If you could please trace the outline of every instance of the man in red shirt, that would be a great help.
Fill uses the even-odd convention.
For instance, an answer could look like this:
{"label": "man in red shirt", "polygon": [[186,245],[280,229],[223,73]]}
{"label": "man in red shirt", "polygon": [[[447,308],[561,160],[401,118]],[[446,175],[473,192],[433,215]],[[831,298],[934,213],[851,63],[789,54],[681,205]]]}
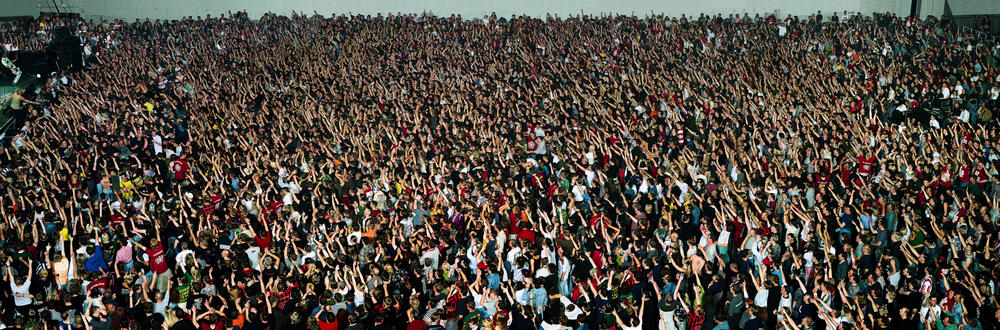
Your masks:
{"label": "man in red shirt", "polygon": [[105,275],[101,277],[96,279],[89,283],[87,287],[88,292],[90,292],[97,289],[105,290],[107,289],[108,279]]}
{"label": "man in red shirt", "polygon": [[959,168],[958,173],[958,178],[960,183],[963,187],[968,185],[971,179],[971,170],[969,166],[967,165],[963,165]]}
{"label": "man in red shirt", "polygon": [[839,176],[841,183],[846,187],[849,183],[850,185],[850,179],[851,173],[849,167],[849,165],[845,162],[846,163],[842,163],[840,171]]}
{"label": "man in red shirt", "polygon": [[170,169],[174,175],[174,180],[180,182],[184,181],[186,176],[186,172],[190,169],[188,162],[182,157],[176,159],[170,163]]}
{"label": "man in red shirt", "polygon": [[262,254],[269,248],[271,243],[272,237],[271,233],[265,229],[255,233],[254,239],[258,247],[260,247]]}
{"label": "man in red shirt", "polygon": [[136,242],[136,246],[140,247],[149,257],[149,266],[152,271],[158,274],[163,274],[169,269],[165,261],[165,253],[161,242],[160,242],[155,238],[150,239],[150,244],[153,248],[146,247]]}
{"label": "man in red shirt", "polygon": [[518,239],[526,240],[534,244],[536,237],[535,232],[531,228],[530,223],[526,222],[521,224],[521,228],[517,236]]}
{"label": "man in red shirt", "polygon": [[824,186],[829,183],[832,177],[832,173],[826,171],[823,172],[818,172],[814,173],[813,188],[818,189]]}
{"label": "man in red shirt", "polygon": [[321,330],[335,330],[340,328],[339,321],[339,315],[333,314],[332,306],[327,305],[319,309],[315,315],[313,316],[317,321]]}
{"label": "man in red shirt", "polygon": [[165,257],[165,251],[160,240],[159,228],[156,221],[145,218],[153,223],[154,227],[155,238],[150,238],[150,247],[147,247],[137,242],[135,245],[144,251],[148,256],[148,264],[151,271],[159,275],[157,279],[156,287],[162,291],[166,290],[168,281],[170,280],[172,274],[168,274],[169,270]]}
{"label": "man in red shirt", "polygon": [[867,158],[859,154],[858,159],[858,167],[857,172],[860,177],[866,178],[871,175],[874,162],[876,157],[873,155]]}

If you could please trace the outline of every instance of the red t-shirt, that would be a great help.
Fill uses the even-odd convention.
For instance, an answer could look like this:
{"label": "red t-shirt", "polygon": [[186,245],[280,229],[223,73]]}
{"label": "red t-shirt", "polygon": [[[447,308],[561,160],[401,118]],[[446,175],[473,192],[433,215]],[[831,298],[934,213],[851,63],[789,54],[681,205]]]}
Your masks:
{"label": "red t-shirt", "polygon": [[535,242],[535,236],[536,236],[534,231],[529,229],[523,229],[518,233],[517,237],[518,239],[522,239],[527,240],[533,243]]}
{"label": "red t-shirt", "polygon": [[407,330],[423,330],[427,328],[427,324],[422,320],[415,320],[413,321],[407,325]]}
{"label": "red t-shirt", "polygon": [[813,186],[818,189],[821,185],[824,185],[829,183],[831,179],[832,175],[832,173],[826,173],[822,175],[818,172],[814,173],[814,182]]}
{"label": "red t-shirt", "polygon": [[600,219],[602,215],[599,213],[596,214],[590,218],[588,222],[591,227],[595,227]]}
{"label": "red t-shirt", "polygon": [[840,172],[840,178],[844,185],[846,185],[850,184],[850,177],[851,173],[849,169],[845,163]]}
{"label": "red t-shirt", "polygon": [[263,236],[258,235],[254,237],[254,241],[255,240],[257,245],[261,250],[262,253],[269,248],[272,238],[272,234],[271,236],[270,232],[264,231],[265,235]]}
{"label": "red t-shirt", "polygon": [[959,170],[958,175],[960,182],[966,183],[970,182],[971,176],[971,172],[968,166],[961,166]]}
{"label": "red t-shirt", "polygon": [[858,156],[858,161],[859,163],[857,172],[859,176],[867,176],[871,174],[875,156],[873,156],[866,158],[863,156]]}
{"label": "red t-shirt", "polygon": [[165,261],[165,254],[161,242],[157,242],[157,245],[155,249],[145,249],[145,253],[149,255],[149,264],[152,271],[158,274],[163,274],[169,269]]}
{"label": "red t-shirt", "polygon": [[88,291],[92,291],[96,289],[107,289],[108,281],[106,277],[102,277],[102,278],[92,281],[87,287]]}
{"label": "red t-shirt", "polygon": [[199,322],[199,324],[200,329],[207,330],[226,329],[225,324],[222,320],[219,320],[213,324],[214,323],[211,323],[206,320],[203,320]]}
{"label": "red t-shirt", "polygon": [[125,218],[119,217],[115,214],[113,212],[108,216],[110,216],[110,220],[112,225],[117,225],[124,222],[125,220]]}
{"label": "red t-shirt", "polygon": [[520,219],[519,214],[512,212],[511,212],[509,216],[509,224],[508,231],[513,234],[514,233],[520,233],[520,229],[518,225],[520,221]]}
{"label": "red t-shirt", "polygon": [[320,320],[319,319],[318,324],[320,329],[323,330],[338,330],[338,325],[335,319],[335,322],[328,322]]}
{"label": "red t-shirt", "polygon": [[945,167],[942,171],[940,177],[939,176],[940,185],[950,188],[951,186],[952,178],[953,180],[952,175],[949,168]]}
{"label": "red t-shirt", "polygon": [[187,161],[182,158],[178,158],[171,163],[171,170],[174,172],[175,180],[184,181],[186,173],[190,168]]}
{"label": "red t-shirt", "polygon": [[594,264],[596,269],[600,269],[603,267],[602,254],[599,250],[593,250],[591,254],[591,258],[594,262]]}

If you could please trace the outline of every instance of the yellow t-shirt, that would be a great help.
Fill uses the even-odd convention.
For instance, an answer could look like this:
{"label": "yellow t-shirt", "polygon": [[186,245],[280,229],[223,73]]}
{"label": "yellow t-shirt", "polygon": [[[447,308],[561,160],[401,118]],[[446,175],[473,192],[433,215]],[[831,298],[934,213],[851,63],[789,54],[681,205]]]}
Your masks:
{"label": "yellow t-shirt", "polygon": [[132,181],[130,180],[122,182],[122,194],[123,198],[127,199],[131,199],[133,194],[134,185]]}
{"label": "yellow t-shirt", "polygon": [[68,228],[64,228],[59,231],[59,236],[61,241],[66,241],[69,239],[68,236]]}

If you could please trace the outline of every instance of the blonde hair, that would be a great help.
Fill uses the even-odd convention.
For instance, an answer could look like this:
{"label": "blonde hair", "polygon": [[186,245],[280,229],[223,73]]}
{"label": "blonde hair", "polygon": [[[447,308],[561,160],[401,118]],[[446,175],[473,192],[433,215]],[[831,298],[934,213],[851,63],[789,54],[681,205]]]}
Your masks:
{"label": "blonde hair", "polygon": [[172,327],[173,325],[179,321],[179,320],[176,315],[176,313],[172,313],[174,312],[168,310],[168,311],[164,313],[164,321],[163,325],[168,328]]}

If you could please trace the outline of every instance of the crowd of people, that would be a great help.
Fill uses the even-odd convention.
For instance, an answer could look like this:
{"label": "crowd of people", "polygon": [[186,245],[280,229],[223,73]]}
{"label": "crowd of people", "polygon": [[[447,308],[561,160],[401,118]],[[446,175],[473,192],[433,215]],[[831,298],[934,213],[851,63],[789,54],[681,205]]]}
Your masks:
{"label": "crowd of people", "polygon": [[91,47],[86,70],[50,76],[24,110],[28,118],[20,134],[1,148],[2,326],[27,329],[851,329],[999,329],[997,305],[1000,177],[995,112],[1000,94],[1000,42],[957,32],[944,20],[819,13],[807,17],[746,15],[466,18],[422,15],[248,17],[243,13],[172,21],[105,22],[51,18],[20,31],[28,41],[50,26],[70,25]]}

